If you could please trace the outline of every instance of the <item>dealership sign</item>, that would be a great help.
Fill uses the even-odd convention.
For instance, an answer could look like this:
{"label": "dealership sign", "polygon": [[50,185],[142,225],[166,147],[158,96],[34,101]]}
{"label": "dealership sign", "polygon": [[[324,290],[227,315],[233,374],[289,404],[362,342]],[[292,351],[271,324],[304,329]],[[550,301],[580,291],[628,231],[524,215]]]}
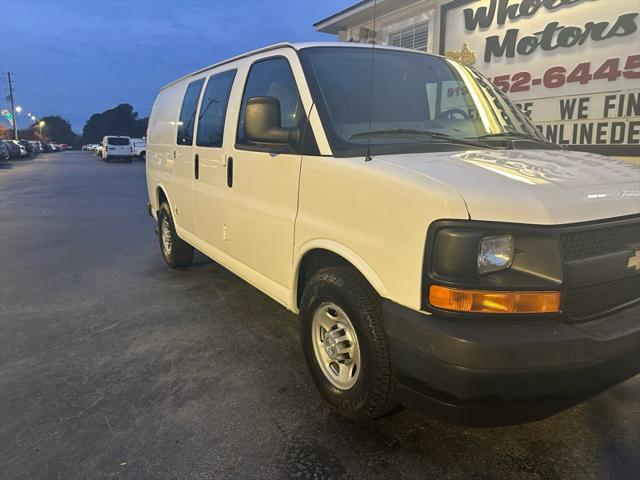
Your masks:
{"label": "dealership sign", "polygon": [[468,61],[517,102],[550,140],[578,148],[616,155],[640,155],[640,14],[636,0],[454,0],[441,6],[440,53]]}
{"label": "dealership sign", "polygon": [[0,115],[2,115],[2,117],[6,118],[10,125],[13,126],[13,116],[9,110],[7,109],[3,109],[0,111]]}

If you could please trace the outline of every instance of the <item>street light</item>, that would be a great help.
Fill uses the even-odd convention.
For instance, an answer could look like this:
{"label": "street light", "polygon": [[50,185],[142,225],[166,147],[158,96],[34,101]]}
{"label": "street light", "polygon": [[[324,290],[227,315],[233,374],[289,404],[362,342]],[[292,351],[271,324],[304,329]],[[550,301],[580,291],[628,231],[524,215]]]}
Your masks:
{"label": "street light", "polygon": [[42,135],[42,129],[45,125],[45,122],[43,121],[41,121],[38,123],[39,131],[41,139],[43,138]]}
{"label": "street light", "polygon": [[15,109],[16,112],[19,113],[22,111],[22,107],[20,106],[16,106]]}

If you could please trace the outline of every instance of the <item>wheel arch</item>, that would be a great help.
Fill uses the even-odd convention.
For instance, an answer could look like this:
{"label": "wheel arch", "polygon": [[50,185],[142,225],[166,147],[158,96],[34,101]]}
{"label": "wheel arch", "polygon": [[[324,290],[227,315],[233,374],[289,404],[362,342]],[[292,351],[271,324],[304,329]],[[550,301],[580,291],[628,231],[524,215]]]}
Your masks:
{"label": "wheel arch", "polygon": [[162,184],[156,185],[155,198],[156,202],[155,209],[156,207],[156,212],[160,210],[160,206],[165,200],[169,205],[171,210],[171,201],[167,192],[167,189]]}
{"label": "wheel arch", "polygon": [[302,247],[296,257],[292,287],[292,293],[291,304],[297,313],[302,295],[306,284],[313,274],[322,268],[337,266],[350,266],[361,274],[381,297],[387,297],[387,290],[384,283],[374,270],[369,266],[367,262],[351,250],[335,242],[324,240],[309,243]]}

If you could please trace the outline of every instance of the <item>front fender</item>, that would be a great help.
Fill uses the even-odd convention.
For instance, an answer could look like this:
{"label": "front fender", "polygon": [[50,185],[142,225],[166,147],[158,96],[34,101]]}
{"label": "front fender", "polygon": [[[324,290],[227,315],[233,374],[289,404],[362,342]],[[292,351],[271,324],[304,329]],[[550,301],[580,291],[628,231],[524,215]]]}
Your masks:
{"label": "front fender", "polygon": [[326,239],[313,239],[305,243],[299,247],[294,256],[294,266],[293,273],[290,285],[291,296],[290,301],[292,308],[297,314],[297,288],[301,262],[305,255],[312,250],[321,249],[329,251],[341,257],[348,262],[361,273],[378,294],[385,299],[388,295],[387,288],[381,278],[369,264],[352,250],[345,246],[337,242]]}

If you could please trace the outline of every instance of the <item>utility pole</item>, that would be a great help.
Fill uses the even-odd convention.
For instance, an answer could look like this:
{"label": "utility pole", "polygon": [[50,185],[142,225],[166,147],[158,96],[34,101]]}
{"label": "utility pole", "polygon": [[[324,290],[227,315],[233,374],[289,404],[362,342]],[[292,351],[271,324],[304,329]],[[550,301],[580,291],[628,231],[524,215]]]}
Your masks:
{"label": "utility pole", "polygon": [[10,72],[7,72],[9,89],[9,98],[11,106],[11,112],[13,121],[14,135],[14,140],[19,140],[18,134],[17,123],[17,119],[15,113],[14,100],[13,93],[11,76]]}

